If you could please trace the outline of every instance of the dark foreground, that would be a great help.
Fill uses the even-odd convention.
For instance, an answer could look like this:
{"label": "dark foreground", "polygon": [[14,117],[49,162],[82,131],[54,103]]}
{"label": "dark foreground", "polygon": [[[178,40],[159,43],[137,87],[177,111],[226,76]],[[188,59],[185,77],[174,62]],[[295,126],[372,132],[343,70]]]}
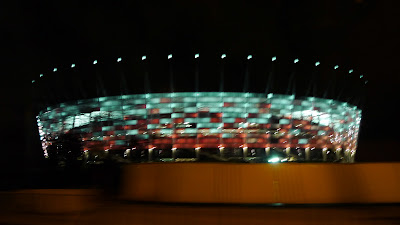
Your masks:
{"label": "dark foreground", "polygon": [[101,205],[92,211],[69,214],[41,214],[23,213],[0,211],[0,224],[6,225],[55,224],[113,224],[117,225],[122,224],[157,224],[181,224],[185,225],[224,224],[230,225],[241,224],[250,224],[254,225],[261,224],[339,224],[400,224],[400,205],[371,205],[309,206],[291,206],[287,207],[277,206],[239,206],[193,205],[171,205],[149,204],[138,204],[114,202]]}

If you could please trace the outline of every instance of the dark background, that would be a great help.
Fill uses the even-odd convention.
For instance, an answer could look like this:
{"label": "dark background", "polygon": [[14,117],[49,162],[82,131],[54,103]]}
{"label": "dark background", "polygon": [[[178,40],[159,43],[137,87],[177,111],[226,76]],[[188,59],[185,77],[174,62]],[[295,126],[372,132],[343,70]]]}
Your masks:
{"label": "dark background", "polygon": [[[0,8],[1,50],[4,65],[1,69],[1,116],[2,120],[1,137],[1,165],[7,168],[3,172],[25,168],[34,168],[41,164],[42,156],[35,120],[36,113],[41,106],[83,97],[76,86],[80,81],[84,86],[86,97],[96,96],[98,89],[97,77],[101,75],[108,95],[120,94],[120,73],[126,76],[129,93],[143,93],[143,66],[140,59],[143,54],[147,56],[152,91],[159,92],[169,91],[169,80],[167,54],[174,53],[175,91],[194,91],[194,53],[200,53],[200,91],[217,91],[219,86],[219,72],[220,54],[227,53],[226,84],[226,91],[242,91],[244,71],[247,55],[252,54],[254,58],[250,67],[249,91],[263,92],[271,65],[271,57],[277,55],[279,63],[273,91],[282,92],[286,91],[288,77],[292,71],[297,71],[297,89],[303,95],[315,62],[320,61],[318,96],[324,92],[333,77],[344,76],[350,68],[354,69],[354,78],[363,73],[365,79],[351,82],[348,93],[363,97],[364,101],[358,103],[363,110],[363,114],[359,145],[356,160],[360,162],[400,161],[398,133],[398,111],[397,106],[399,94],[398,53],[400,49],[399,1],[358,0],[298,1],[279,0],[271,1],[165,1],[160,2],[140,1],[50,1],[5,1]],[[300,58],[298,69],[292,64],[294,58]],[[123,58],[123,63],[117,65],[116,60],[119,56]],[[77,65],[74,73],[70,68],[71,62]],[[340,66],[335,74],[332,69],[335,64]],[[96,68],[92,63],[94,59],[100,60]],[[51,72],[54,67],[59,68],[56,73]],[[369,84],[361,85],[366,79]],[[40,73],[44,74],[44,78],[39,78]],[[356,99],[348,96],[352,102]]]}

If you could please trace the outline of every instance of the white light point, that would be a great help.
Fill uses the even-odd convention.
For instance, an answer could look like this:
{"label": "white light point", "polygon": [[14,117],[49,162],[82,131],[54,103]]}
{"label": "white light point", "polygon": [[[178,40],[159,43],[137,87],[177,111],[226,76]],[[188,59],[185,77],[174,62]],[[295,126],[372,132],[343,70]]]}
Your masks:
{"label": "white light point", "polygon": [[172,54],[169,54],[168,57],[168,59],[171,59],[172,58]]}
{"label": "white light point", "polygon": [[122,58],[120,56],[117,60],[117,62],[121,62],[122,60]]}
{"label": "white light point", "polygon": [[273,58],[272,56],[272,61],[276,61],[277,57],[275,55]]}
{"label": "white light point", "polygon": [[221,56],[221,60],[222,59],[226,58],[226,54],[222,54]]}
{"label": "white light point", "polygon": [[294,62],[295,63],[299,62],[299,59],[295,59]]}
{"label": "white light point", "polygon": [[315,64],[315,66],[321,65],[320,64],[320,62],[318,60]]}
{"label": "white light point", "polygon": [[268,162],[273,163],[279,162],[281,160],[277,157],[275,157],[270,159],[269,158]]}
{"label": "white light point", "polygon": [[199,54],[197,54],[199,53],[195,54],[195,58],[199,58]]}
{"label": "white light point", "polygon": [[252,59],[252,55],[248,55],[247,58],[248,60]]}
{"label": "white light point", "polygon": [[146,58],[145,54],[143,57],[142,55],[142,61],[146,59]]}

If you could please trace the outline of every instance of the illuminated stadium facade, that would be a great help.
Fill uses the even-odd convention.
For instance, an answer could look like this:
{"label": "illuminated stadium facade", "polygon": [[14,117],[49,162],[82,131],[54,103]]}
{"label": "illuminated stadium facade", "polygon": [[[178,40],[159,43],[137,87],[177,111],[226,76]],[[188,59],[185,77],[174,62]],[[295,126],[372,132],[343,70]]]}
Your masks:
{"label": "illuminated stadium facade", "polygon": [[297,98],[293,95],[223,92],[178,92],[174,93],[158,93],[112,96],[95,98],[60,104],[40,112],[37,119],[42,146],[46,157],[54,144],[61,135],[72,133],[79,137],[85,157],[89,159],[96,156],[117,153],[133,162],[160,161],[201,161],[203,156],[217,157],[221,160],[229,161],[233,159],[254,162],[316,161],[337,162],[354,162],[361,117],[361,110],[354,106],[334,100],[310,97],[306,98]]}

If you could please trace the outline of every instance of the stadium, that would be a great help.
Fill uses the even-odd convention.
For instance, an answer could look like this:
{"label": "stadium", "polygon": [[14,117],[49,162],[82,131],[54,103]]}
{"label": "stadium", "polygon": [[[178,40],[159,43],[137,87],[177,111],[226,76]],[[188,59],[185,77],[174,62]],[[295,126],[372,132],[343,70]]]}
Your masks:
{"label": "stadium", "polygon": [[58,104],[41,111],[37,117],[37,121],[44,154],[48,157],[57,149],[62,147],[64,136],[75,137],[82,147],[85,160],[92,162],[111,154],[133,162],[156,162],[201,161],[212,159],[222,161],[275,163],[280,162],[354,162],[361,117],[361,110],[355,106],[336,100],[312,97],[297,98],[293,95],[277,94],[265,94],[245,92],[174,92],[170,93],[154,93],[110,96],[72,101]]}

